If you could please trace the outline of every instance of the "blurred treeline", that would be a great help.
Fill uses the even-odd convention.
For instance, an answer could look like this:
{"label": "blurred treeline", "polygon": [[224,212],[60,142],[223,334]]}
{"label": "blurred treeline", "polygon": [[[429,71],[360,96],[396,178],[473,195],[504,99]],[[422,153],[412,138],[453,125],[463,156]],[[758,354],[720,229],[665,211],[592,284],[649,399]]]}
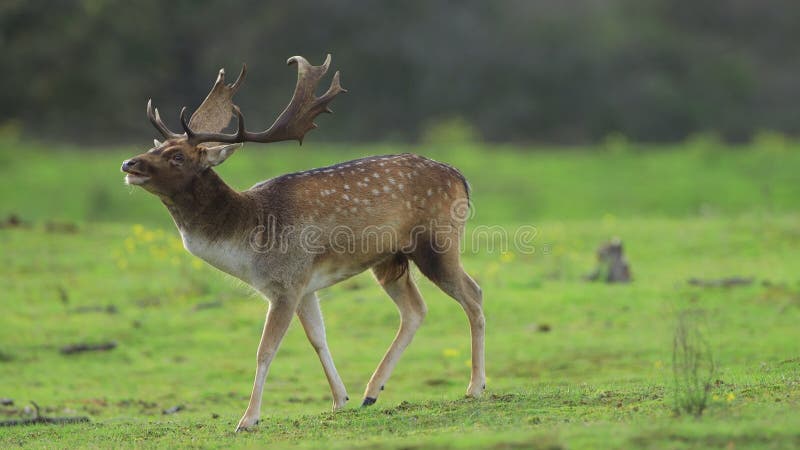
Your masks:
{"label": "blurred treeline", "polygon": [[335,116],[324,118],[324,140],[383,140],[416,141],[438,123],[461,123],[488,141],[587,143],[619,135],[638,141],[677,141],[695,133],[714,133],[729,141],[746,141],[761,129],[797,135],[800,130],[800,3],[796,0],[547,0],[380,1],[328,0],[259,1],[255,0],[54,0],[3,0],[0,4],[0,61],[3,84],[0,90],[0,125],[20,128],[27,136],[84,143],[138,142],[154,134],[144,115],[145,100],[152,97],[169,123],[177,128],[177,112],[183,104],[194,107],[203,99],[220,67],[225,66],[231,81],[244,61],[251,71],[238,99],[252,128],[266,127],[286,103],[294,83],[294,72],[282,66],[287,57],[300,53],[318,65],[329,51],[350,93],[334,102]]}

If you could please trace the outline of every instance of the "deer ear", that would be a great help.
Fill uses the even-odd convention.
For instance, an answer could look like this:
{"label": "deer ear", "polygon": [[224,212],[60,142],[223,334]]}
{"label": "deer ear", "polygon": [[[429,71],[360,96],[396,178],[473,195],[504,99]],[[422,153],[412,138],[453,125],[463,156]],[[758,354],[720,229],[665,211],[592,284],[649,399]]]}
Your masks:
{"label": "deer ear", "polygon": [[216,166],[222,163],[238,149],[242,146],[242,143],[236,143],[232,144],[226,144],[205,148],[205,160],[210,167]]}

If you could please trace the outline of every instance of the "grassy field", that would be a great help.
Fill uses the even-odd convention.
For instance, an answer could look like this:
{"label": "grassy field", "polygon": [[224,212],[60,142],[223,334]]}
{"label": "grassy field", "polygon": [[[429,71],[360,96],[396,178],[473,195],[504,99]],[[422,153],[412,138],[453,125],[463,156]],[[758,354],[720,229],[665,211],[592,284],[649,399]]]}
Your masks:
{"label": "grassy field", "polygon": [[[25,417],[24,407],[35,400],[47,416],[89,415],[89,424],[0,427],[0,447],[74,448],[79,447],[496,448],[791,448],[800,446],[800,257],[800,153],[797,148],[720,149],[700,142],[678,148],[603,150],[576,149],[523,152],[518,148],[465,146],[446,150],[372,147],[277,146],[268,150],[245,149],[219,170],[232,185],[242,189],[264,178],[363,155],[414,150],[460,167],[472,182],[476,214],[470,226],[497,225],[511,231],[523,225],[536,226],[535,253],[467,248],[463,264],[485,289],[488,391],[479,401],[462,398],[468,381],[469,336],[466,319],[459,306],[422,278],[420,283],[430,314],[374,407],[359,409],[361,391],[395,333],[399,318],[393,304],[366,273],[321,293],[331,349],[352,400],[346,410],[330,414],[330,391],[317,359],[298,324],[294,322],[269,372],[260,427],[253,432],[234,434],[235,425],[247,403],[266,303],[243,286],[185,253],[161,203],[147,194],[122,186],[118,164],[138,149],[78,152],[71,148],[45,152],[43,146],[5,142],[0,143],[0,215],[18,214],[24,226],[0,229],[0,297],[5,311],[0,317],[0,398],[13,398],[14,405],[0,406],[0,420]],[[703,311],[705,333],[717,362],[708,409],[700,419],[673,414],[672,343],[677,313],[687,310]],[[613,236],[622,237],[635,279],[629,286],[585,283],[581,277],[594,268],[596,246]],[[753,284],[727,288],[690,286],[688,278],[715,279],[733,276],[753,277]],[[117,342],[115,350],[63,356],[58,348],[77,342]],[[183,408],[173,415],[161,412],[178,404]]]}

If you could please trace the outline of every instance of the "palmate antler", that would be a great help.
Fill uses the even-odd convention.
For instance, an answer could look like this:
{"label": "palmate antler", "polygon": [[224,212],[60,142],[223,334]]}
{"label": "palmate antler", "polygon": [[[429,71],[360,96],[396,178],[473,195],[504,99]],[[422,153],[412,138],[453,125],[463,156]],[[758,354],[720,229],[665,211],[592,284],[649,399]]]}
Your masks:
{"label": "palmate antler", "polygon": [[[322,65],[314,66],[301,56],[295,56],[288,59],[287,65],[297,64],[298,78],[292,99],[284,110],[267,130],[260,132],[250,132],[245,129],[243,116],[239,108],[232,102],[232,98],[240,86],[247,70],[244,66],[238,80],[229,86],[224,83],[224,70],[221,70],[216,82],[210,93],[188,122],[186,118],[186,106],[182,109],[180,117],[184,133],[180,134],[170,131],[161,119],[157,109],[148,100],[147,113],[150,121],[166,139],[186,138],[192,146],[210,142],[223,143],[256,142],[266,143],[290,140],[298,140],[301,144],[306,133],[317,126],[313,121],[318,114],[332,112],[328,105],[339,93],[348,92],[340,85],[340,75],[338,70],[334,75],[329,89],[321,97],[316,97],[314,92],[321,79],[329,69],[331,58],[330,53]],[[230,122],[232,112],[236,115],[238,123],[237,130],[234,134],[220,133]]]}
{"label": "palmate antler", "polygon": [[[225,84],[225,69],[220,69],[218,76],[210,92],[192,116],[189,122],[190,127],[194,130],[211,133],[220,132],[228,126],[233,116],[234,106],[233,97],[243,82],[246,75],[246,65],[243,65],[240,73],[235,82],[231,84]],[[151,100],[147,105],[147,115],[151,122],[161,133],[165,139],[186,137],[185,133],[178,134],[170,131],[162,121],[157,108],[153,108]]]}
{"label": "palmate antler", "polygon": [[222,132],[229,124],[233,116],[233,97],[240,87],[246,76],[247,70],[247,66],[243,64],[241,71],[235,82],[231,84],[225,84],[225,69],[220,69],[217,79],[208,95],[190,118],[189,125],[195,131],[214,133]]}

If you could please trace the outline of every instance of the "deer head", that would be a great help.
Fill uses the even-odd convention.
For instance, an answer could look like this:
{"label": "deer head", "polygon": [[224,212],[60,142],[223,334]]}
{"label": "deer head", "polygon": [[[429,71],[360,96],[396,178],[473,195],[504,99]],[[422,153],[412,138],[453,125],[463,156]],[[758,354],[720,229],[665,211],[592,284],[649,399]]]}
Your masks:
{"label": "deer head", "polygon": [[[296,56],[288,59],[287,65],[297,65],[298,77],[293,96],[288,105],[269,128],[261,132],[252,132],[245,129],[244,118],[239,108],[233,102],[233,96],[238,90],[246,75],[245,65],[236,81],[231,84],[225,84],[225,70],[221,69],[212,90],[187,122],[185,106],[181,111],[180,117],[183,133],[172,132],[162,121],[157,109],[148,101],[146,115],[165,140],[155,140],[153,149],[123,162],[121,170],[126,173],[125,180],[127,184],[139,186],[159,196],[169,198],[191,188],[198,178],[212,175],[211,168],[222,163],[246,142],[269,143],[290,140],[296,140],[301,143],[306,133],[317,126],[312,120],[323,112],[330,113],[329,103],[341,92],[347,92],[341,87],[339,71],[334,74],[330,87],[322,96],[317,97],[314,92],[321,78],[327,73],[332,58],[329,54],[321,66],[313,66],[304,57]],[[236,131],[231,134],[222,133],[235,114],[238,123]]]}

